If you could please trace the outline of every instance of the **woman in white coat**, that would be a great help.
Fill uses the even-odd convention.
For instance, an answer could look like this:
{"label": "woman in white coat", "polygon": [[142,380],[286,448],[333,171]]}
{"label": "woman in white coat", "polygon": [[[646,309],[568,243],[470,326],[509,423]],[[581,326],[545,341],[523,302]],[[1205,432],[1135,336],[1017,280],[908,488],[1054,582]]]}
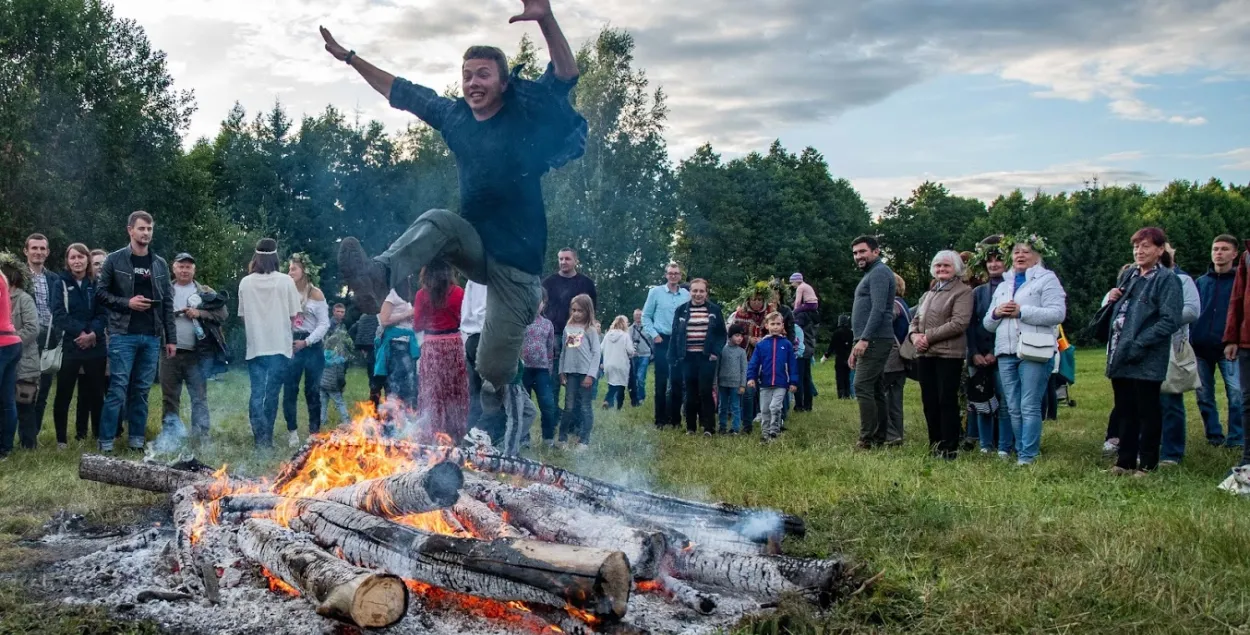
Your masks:
{"label": "woman in white coat", "polygon": [[985,314],[983,326],[995,336],[995,355],[1015,438],[1015,448],[1019,465],[1030,465],[1039,456],[1042,424],[1042,406],[1057,349],[1057,327],[1066,318],[1066,294],[1057,276],[1042,265],[1042,254],[1047,251],[1044,239],[1034,234],[1003,241],[1012,245],[1012,270],[1007,272],[991,298],[991,310]]}

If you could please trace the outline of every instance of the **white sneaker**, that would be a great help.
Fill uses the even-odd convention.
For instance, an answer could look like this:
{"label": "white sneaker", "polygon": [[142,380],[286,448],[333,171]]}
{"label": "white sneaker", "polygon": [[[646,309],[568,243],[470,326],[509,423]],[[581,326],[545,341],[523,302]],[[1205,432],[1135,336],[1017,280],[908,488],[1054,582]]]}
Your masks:
{"label": "white sneaker", "polygon": [[984,454],[988,454],[992,451],[988,448],[980,448],[980,453]]}
{"label": "white sneaker", "polygon": [[998,458],[1005,460],[1006,460],[1010,459],[1010,455],[1008,452],[1002,451],[998,451],[997,454]]}
{"label": "white sneaker", "polygon": [[58,451],[62,451],[67,449],[68,447],[67,443],[62,443],[58,442],[57,447]]}
{"label": "white sneaker", "polygon": [[288,446],[291,448],[296,448],[300,447],[300,438],[298,432],[293,430],[289,432],[289,437]]}
{"label": "white sneaker", "polygon": [[1113,443],[1109,440],[1104,442],[1102,449],[1103,455],[1110,455],[1118,453],[1118,444]]}

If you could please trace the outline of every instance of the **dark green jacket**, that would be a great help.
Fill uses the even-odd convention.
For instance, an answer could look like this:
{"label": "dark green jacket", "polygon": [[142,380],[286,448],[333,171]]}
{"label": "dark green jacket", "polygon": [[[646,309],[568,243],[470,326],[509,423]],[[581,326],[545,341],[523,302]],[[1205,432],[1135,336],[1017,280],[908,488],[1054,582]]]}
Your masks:
{"label": "dark green jacket", "polygon": [[[1182,327],[1183,293],[1180,280],[1173,271],[1162,266],[1151,279],[1138,278],[1132,281],[1127,291],[1117,303],[1117,316],[1125,302],[1129,303],[1124,323],[1119,333],[1116,349],[1108,361],[1106,376],[1113,379],[1130,379],[1161,382],[1166,378],[1170,357],[1170,347],[1173,334]],[[1120,280],[1118,286],[1122,287],[1133,271],[1129,270]]]}

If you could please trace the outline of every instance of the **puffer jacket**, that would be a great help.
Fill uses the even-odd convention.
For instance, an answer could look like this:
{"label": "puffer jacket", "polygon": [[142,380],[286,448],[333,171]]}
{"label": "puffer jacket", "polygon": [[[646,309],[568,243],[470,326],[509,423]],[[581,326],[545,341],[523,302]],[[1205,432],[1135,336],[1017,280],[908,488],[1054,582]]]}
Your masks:
{"label": "puffer jacket", "polygon": [[756,382],[757,386],[762,388],[798,386],[797,356],[794,345],[787,337],[769,335],[759,342],[752,355],[747,367],[747,380]]}
{"label": "puffer jacket", "polygon": [[960,279],[954,279],[940,289],[935,285],[921,300],[910,324],[908,337],[913,339],[917,335],[925,335],[929,343],[929,348],[919,355],[923,357],[961,359],[966,355],[966,332],[973,310],[973,298],[972,289]]}
{"label": "puffer jacket", "polygon": [[[1057,328],[1066,317],[1066,293],[1056,275],[1039,263],[1027,270],[1025,283],[1019,290],[1015,290],[1015,271],[1009,270],[1004,276],[1004,281],[995,289],[989,308],[983,320],[983,326],[990,332],[995,334],[994,355],[1017,355],[1020,333],[1041,333],[1056,334]],[[1020,306],[1020,317],[1003,319],[995,317],[995,308],[1013,300]]]}
{"label": "puffer jacket", "polygon": [[17,380],[22,381],[38,381],[41,375],[40,364],[40,352],[38,340],[40,330],[36,303],[32,295],[19,288],[10,288],[11,312],[13,326],[22,342],[22,355],[17,366]]}
{"label": "puffer jacket", "polygon": [[[1161,382],[1166,378],[1170,357],[1170,348],[1173,336],[1181,327],[1183,307],[1183,290],[1179,279],[1173,271],[1165,267],[1160,267],[1152,278],[1134,280],[1116,304],[1116,315],[1128,303],[1123,325],[1119,332],[1116,348],[1107,362],[1106,376],[1113,379],[1129,379]],[[1117,286],[1122,287],[1132,274],[1132,269],[1121,277]]]}

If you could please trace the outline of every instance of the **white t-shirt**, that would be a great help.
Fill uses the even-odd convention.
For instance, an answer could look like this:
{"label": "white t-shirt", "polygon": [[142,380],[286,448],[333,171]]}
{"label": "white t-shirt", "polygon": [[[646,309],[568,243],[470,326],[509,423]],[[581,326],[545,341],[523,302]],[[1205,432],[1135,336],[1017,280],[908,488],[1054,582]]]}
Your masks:
{"label": "white t-shirt", "polygon": [[[409,327],[411,327],[411,319],[415,309],[411,303],[402,299],[393,288],[383,302],[389,302],[392,306],[391,316],[393,317],[397,314],[408,316]],[[402,336],[400,337],[395,337],[393,341],[400,342],[405,342],[409,341],[409,336]],[[379,335],[385,330],[385,326],[379,325]]]}
{"label": "white t-shirt", "polygon": [[460,328],[462,340],[466,341],[470,335],[480,334],[484,325],[486,300],[488,290],[487,286],[468,280],[465,286],[461,309],[461,319]]}
{"label": "white t-shirt", "polygon": [[250,274],[240,281],[238,296],[238,316],[244,319],[247,343],[246,359],[274,355],[281,355],[291,358],[293,349],[292,318],[301,312],[300,296],[292,279],[286,274],[275,272],[267,274]]}

